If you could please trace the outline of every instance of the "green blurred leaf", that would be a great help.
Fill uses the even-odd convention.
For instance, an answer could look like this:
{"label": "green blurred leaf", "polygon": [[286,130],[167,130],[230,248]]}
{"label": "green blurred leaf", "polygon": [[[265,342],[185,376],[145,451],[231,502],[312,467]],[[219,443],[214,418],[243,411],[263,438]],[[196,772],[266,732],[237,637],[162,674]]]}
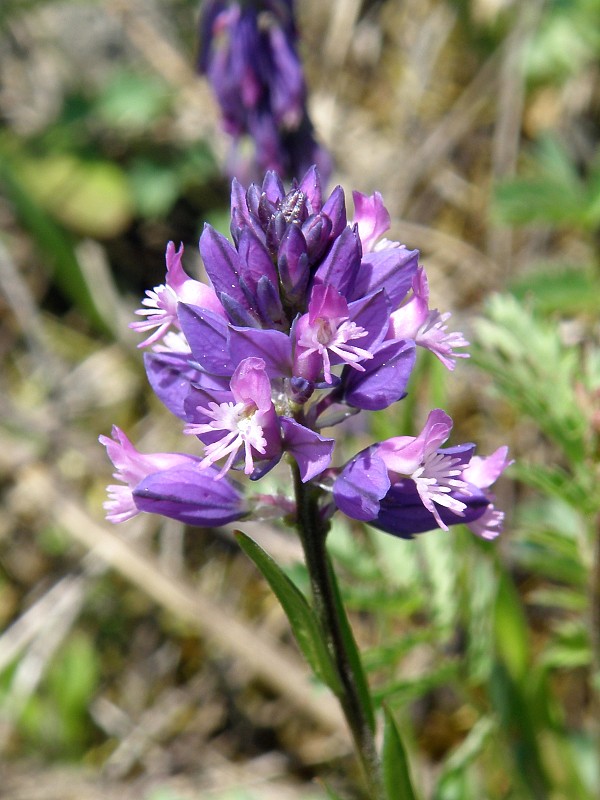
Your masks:
{"label": "green blurred leaf", "polygon": [[86,161],[70,155],[49,155],[41,158],[23,155],[15,163],[15,170],[27,191],[48,213],[68,228],[80,234],[97,238],[113,237],[123,232],[131,223],[134,205],[131,189],[126,175],[115,163],[100,161]]}
{"label": "green blurred leaf", "polygon": [[129,175],[135,203],[138,213],[144,217],[156,217],[166,214],[176,201],[181,187],[180,180],[175,169],[170,166],[163,166],[144,159],[136,159],[129,170]]}
{"label": "green blurred leaf", "polygon": [[513,584],[507,573],[503,572],[500,577],[494,613],[494,626],[497,651],[511,676],[516,681],[524,679],[530,667],[530,652],[528,628],[521,602]]}
{"label": "green blurred leaf", "polygon": [[[537,733],[523,688],[527,680],[526,675],[517,680],[513,679],[510,672],[500,660],[495,666],[490,680],[490,697],[494,705],[497,717],[502,727],[502,732],[508,742],[513,756],[515,769],[514,774],[515,780],[527,790],[529,796],[535,800],[547,800],[549,793],[549,783],[542,761],[537,739]],[[521,797],[521,793],[516,793],[514,797]]]}
{"label": "green blurred leaf", "polygon": [[493,377],[495,389],[517,410],[533,419],[538,426],[561,447],[573,464],[581,463],[585,457],[587,449],[588,422],[581,408],[575,393],[576,382],[581,370],[577,351],[561,342],[557,326],[537,319],[513,297],[506,295],[493,295],[487,304],[486,316],[476,322],[477,340],[472,349],[474,363]]}
{"label": "green blurred leaf", "polygon": [[236,531],[236,538],[241,548],[255,564],[268,583],[281,604],[287,616],[300,649],[318,678],[331,688],[336,695],[341,691],[335,668],[330,656],[319,622],[304,596],[270,556],[251,539],[240,531]]}
{"label": "green blurred leaf", "polygon": [[171,94],[163,82],[153,75],[121,69],[115,73],[105,87],[96,104],[96,113],[106,123],[112,126],[136,131],[146,128],[171,106]]}
{"label": "green blurred leaf", "polygon": [[461,795],[455,791],[457,785],[464,776],[465,772],[480,755],[487,744],[496,727],[494,720],[490,717],[484,717],[478,720],[462,743],[456,747],[444,763],[433,794],[432,800],[448,800]]}
{"label": "green blurred leaf", "polygon": [[417,800],[417,796],[414,790],[410,773],[409,761],[394,717],[390,710],[384,706],[385,721],[384,738],[382,760],[384,783],[387,794],[388,800]]}
{"label": "green blurred leaf", "polygon": [[545,264],[533,271],[522,276],[510,285],[511,293],[522,302],[526,302],[537,311],[546,315],[558,312],[562,314],[597,313],[600,309],[600,287],[596,273],[592,268],[558,267]]}

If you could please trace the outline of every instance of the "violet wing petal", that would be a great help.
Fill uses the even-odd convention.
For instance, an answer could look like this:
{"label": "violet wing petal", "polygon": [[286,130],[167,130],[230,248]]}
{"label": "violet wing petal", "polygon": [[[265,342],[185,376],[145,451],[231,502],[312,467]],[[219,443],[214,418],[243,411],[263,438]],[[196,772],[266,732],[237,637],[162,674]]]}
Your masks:
{"label": "violet wing petal", "polygon": [[198,379],[200,372],[189,364],[189,355],[183,354],[144,353],[144,364],[149,382],[154,392],[167,408],[176,416],[182,419],[186,418],[184,403],[192,382]]}
{"label": "violet wing petal", "polygon": [[344,389],[343,398],[344,402],[356,408],[372,411],[385,409],[405,396],[408,382],[416,360],[416,348],[413,341],[394,341],[384,344],[375,354],[372,360],[362,362],[366,372],[362,372],[346,367],[343,372],[342,381]]}
{"label": "violet wing petal", "polygon": [[191,349],[194,358],[203,370],[212,374],[224,376],[232,374],[235,366],[231,360],[228,342],[228,323],[220,317],[205,309],[187,304],[180,303],[178,307],[178,316],[182,329]]}
{"label": "violet wing petal", "polygon": [[367,449],[346,465],[336,480],[333,487],[333,494],[336,505],[349,517],[364,521],[370,521],[376,518],[380,510],[380,502],[386,495],[390,487],[390,481],[387,469],[383,461]]}
{"label": "violet wing petal", "polygon": [[280,421],[283,434],[284,448],[293,455],[298,464],[302,481],[306,482],[317,476],[329,466],[336,440],[323,437],[319,434],[305,427],[291,418],[281,417]]}
{"label": "violet wing petal", "polygon": [[[381,508],[377,518],[369,523],[374,527],[402,538],[412,538],[413,535],[437,529],[438,525],[432,514],[423,506],[413,481],[408,479],[395,483],[381,504]],[[474,521],[483,515],[490,502],[485,494],[475,487],[470,486],[471,494],[451,493],[466,504],[462,517],[441,506],[437,506],[438,513],[446,525],[464,524]]]}
{"label": "violet wing petal", "polygon": [[290,337],[281,331],[273,330],[236,327],[231,327],[229,344],[231,361],[237,366],[244,358],[253,357],[259,357],[264,360],[268,376],[272,379],[291,375],[292,349]]}
{"label": "violet wing petal", "polygon": [[392,247],[385,249],[368,253],[363,256],[354,283],[348,296],[348,300],[354,300],[384,288],[394,309],[398,306],[411,288],[413,278],[417,271],[419,254],[418,250],[408,250],[403,247]]}
{"label": "violet wing petal", "polygon": [[241,494],[235,486],[225,478],[215,479],[219,471],[213,468],[200,469],[198,465],[183,465],[147,476],[133,491],[134,502],[140,511],[159,514],[187,524],[205,527],[222,525],[240,518],[245,514],[245,505]]}

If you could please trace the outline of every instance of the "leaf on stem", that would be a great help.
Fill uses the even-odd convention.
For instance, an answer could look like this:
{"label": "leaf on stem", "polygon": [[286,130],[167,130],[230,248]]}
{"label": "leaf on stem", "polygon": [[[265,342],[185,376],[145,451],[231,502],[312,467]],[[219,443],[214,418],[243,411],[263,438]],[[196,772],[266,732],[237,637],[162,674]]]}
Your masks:
{"label": "leaf on stem", "polygon": [[241,548],[254,563],[268,583],[279,601],[289,621],[295,638],[300,649],[316,676],[338,696],[340,692],[339,680],[333,664],[318,620],[303,594],[270,556],[255,542],[241,531],[236,531],[236,538]]}
{"label": "leaf on stem", "polygon": [[382,759],[384,780],[385,787],[388,800],[417,800],[417,796],[413,787],[412,783],[407,755],[395,720],[390,710],[384,705],[385,720],[384,739]]}

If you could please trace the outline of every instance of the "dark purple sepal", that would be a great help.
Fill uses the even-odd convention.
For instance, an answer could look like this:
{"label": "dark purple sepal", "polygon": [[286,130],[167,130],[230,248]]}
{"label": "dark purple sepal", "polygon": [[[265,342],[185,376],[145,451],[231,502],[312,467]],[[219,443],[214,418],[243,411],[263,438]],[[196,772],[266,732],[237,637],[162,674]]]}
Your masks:
{"label": "dark purple sepal", "polygon": [[299,184],[298,189],[305,194],[310,204],[312,214],[316,214],[321,210],[322,200],[322,193],[320,177],[316,166],[312,165],[306,173]]}
{"label": "dark purple sepal", "polygon": [[282,239],[278,250],[277,265],[282,285],[288,298],[293,302],[304,296],[310,275],[306,241],[298,225],[289,225]]}
{"label": "dark purple sepal", "polygon": [[307,402],[313,394],[315,389],[314,383],[302,377],[292,377],[290,380],[290,387],[292,391],[292,397],[293,401],[299,404],[303,404]]}
{"label": "dark purple sepal", "polygon": [[[376,519],[370,521],[369,524],[385,532],[407,539],[415,535],[439,528],[434,516],[424,507],[412,480],[406,479],[394,484],[385,498],[381,503],[381,507]],[[453,492],[451,496],[456,497],[467,505],[461,517],[446,508],[438,505],[437,509],[441,519],[447,525],[464,524],[474,521],[482,516],[489,504],[489,500],[480,489],[470,486],[472,494],[468,496]]]}
{"label": "dark purple sepal", "polygon": [[394,309],[400,304],[410,289],[418,267],[419,251],[393,247],[386,249],[368,253],[363,256],[353,284],[350,288],[348,299],[354,300],[384,288]]}
{"label": "dark purple sepal", "polygon": [[336,480],[333,487],[333,494],[335,502],[339,509],[351,518],[363,521],[371,521],[376,518],[380,510],[380,503],[390,489],[390,481],[387,469],[383,460],[368,450],[361,453],[346,465]]}
{"label": "dark purple sepal", "polygon": [[394,340],[383,344],[375,353],[372,360],[361,362],[365,369],[364,373],[347,367],[342,372],[343,401],[356,408],[372,411],[385,409],[405,396],[408,382],[416,360],[416,347],[413,341]]}
{"label": "dark purple sepal", "polygon": [[307,482],[318,475],[329,467],[336,440],[323,437],[319,434],[305,427],[291,418],[281,416],[280,421],[283,434],[284,449],[288,451],[297,461],[302,481]]}
{"label": "dark purple sepal", "polygon": [[[225,292],[219,294],[219,299],[231,323],[238,326],[259,328],[260,324],[256,316],[250,311],[231,296]],[[243,288],[243,281],[240,281],[240,284]]]}
{"label": "dark purple sepal", "polygon": [[265,246],[249,227],[241,231],[238,244],[238,252],[243,264],[243,268],[241,274],[246,285],[254,296],[258,281],[262,276],[266,276],[277,286],[277,274],[273,263]]}
{"label": "dark purple sepal", "polygon": [[256,289],[256,298],[257,310],[262,321],[269,327],[281,330],[288,326],[287,320],[282,305],[278,289],[265,274],[264,276],[259,279]]}
{"label": "dark purple sepal", "polygon": [[337,238],[347,226],[347,218],[345,202],[345,196],[342,187],[338,185],[334,188],[326,202],[322,207],[321,212],[327,216],[331,220],[332,224],[331,239]]}
{"label": "dark purple sepal", "polygon": [[317,269],[314,276],[314,284],[332,285],[339,293],[346,297],[354,284],[357,272],[360,266],[361,256],[361,247],[356,226],[352,228],[347,226],[335,240],[329,252]]}
{"label": "dark purple sepal", "polygon": [[192,382],[198,379],[199,375],[198,370],[189,364],[189,356],[185,354],[173,353],[156,353],[146,352],[144,356],[144,364],[149,383],[154,392],[164,405],[176,416],[182,419],[186,418],[184,403]]}
{"label": "dark purple sepal", "polygon": [[330,241],[332,229],[332,223],[328,216],[321,214],[317,214],[309,217],[302,225],[302,232],[305,238],[307,251],[310,263],[315,264],[324,253],[328,246]]}
{"label": "dark purple sepal", "polygon": [[282,182],[276,171],[270,170],[266,172],[262,185],[262,191],[266,196],[270,202],[274,204],[282,200],[285,195],[285,190]]}
{"label": "dark purple sepal", "polygon": [[226,293],[243,305],[247,306],[248,302],[239,284],[240,275],[243,275],[244,263],[231,243],[221,234],[215,230],[211,225],[205,224],[203,232],[200,238],[200,250],[206,271],[218,296],[222,293]]}
{"label": "dark purple sepal", "polygon": [[141,511],[158,514],[174,519],[186,524],[203,527],[211,527],[223,525],[243,517],[246,512],[245,504],[241,493],[227,478],[215,479],[219,471],[211,467],[201,469],[195,465],[181,465],[162,472],[155,473],[148,476],[134,489],[133,496],[136,507]]}
{"label": "dark purple sepal", "polygon": [[249,476],[251,481],[256,481],[262,478],[278,464],[283,454],[282,450],[269,460],[260,462]]}
{"label": "dark purple sepal", "polygon": [[236,367],[243,359],[250,357],[258,357],[264,360],[267,373],[270,379],[282,377],[287,377],[291,376],[292,350],[290,337],[281,331],[262,329],[253,329],[235,326],[230,329],[229,346],[232,361]]}
{"label": "dark purple sepal", "polygon": [[228,323],[221,317],[205,309],[186,304],[180,303],[178,307],[178,316],[182,329],[192,351],[193,357],[204,371],[217,375],[232,375],[235,366],[231,359],[228,341]]}

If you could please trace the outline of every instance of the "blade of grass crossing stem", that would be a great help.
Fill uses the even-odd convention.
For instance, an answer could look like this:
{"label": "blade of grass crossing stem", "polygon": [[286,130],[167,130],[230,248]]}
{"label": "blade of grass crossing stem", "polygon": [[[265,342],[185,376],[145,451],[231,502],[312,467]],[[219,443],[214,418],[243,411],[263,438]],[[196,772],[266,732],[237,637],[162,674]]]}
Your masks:
{"label": "blade of grass crossing stem", "polygon": [[255,542],[241,531],[236,531],[236,538],[241,548],[252,561],[266,580],[279,601],[290,623],[294,635],[301,651],[317,677],[327,685],[338,696],[340,692],[339,681],[317,618],[304,596],[291,580],[268,554]]}
{"label": "blade of grass crossing stem", "polygon": [[384,706],[385,720],[384,739],[382,759],[384,782],[388,800],[418,800],[412,783],[407,755],[395,720],[390,710]]}
{"label": "blade of grass crossing stem", "polygon": [[353,672],[359,696],[359,700],[363,709],[364,716],[367,721],[372,732],[375,732],[375,719],[372,701],[365,673],[352,630],[349,623],[341,596],[336,576],[330,560],[328,564],[331,583],[333,588],[337,614],[344,643],[350,666]]}

